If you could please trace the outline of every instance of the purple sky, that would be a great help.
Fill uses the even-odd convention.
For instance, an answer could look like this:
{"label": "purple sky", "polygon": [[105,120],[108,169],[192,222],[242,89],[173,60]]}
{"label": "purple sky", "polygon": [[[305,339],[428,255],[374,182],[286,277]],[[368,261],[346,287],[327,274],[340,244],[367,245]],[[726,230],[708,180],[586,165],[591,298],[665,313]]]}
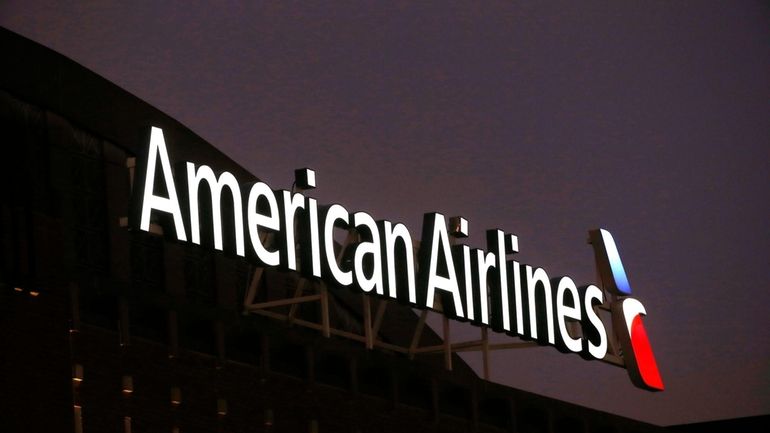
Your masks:
{"label": "purple sky", "polygon": [[[519,234],[520,260],[545,267],[551,275],[568,274],[581,284],[594,281],[593,254],[586,242],[588,228],[609,228],[618,243],[633,290],[649,311],[645,321],[667,388],[662,394],[634,389],[623,370],[559,353],[551,347],[495,353],[492,359],[494,381],[657,424],[672,424],[770,413],[770,63],[770,7],[764,2],[530,2],[441,3],[435,7],[404,2],[356,3],[306,7],[284,2],[262,6],[200,7],[178,4],[58,6],[59,2],[4,1],[0,7],[0,24],[66,55],[173,116],[275,188],[290,186],[295,167],[315,167],[319,185],[315,197],[407,224],[415,237],[425,212],[437,211],[470,219],[471,246],[483,247],[483,231],[495,227]],[[457,339],[475,338],[479,330],[458,325],[452,329]],[[468,363],[479,368],[478,356],[467,356]]]}

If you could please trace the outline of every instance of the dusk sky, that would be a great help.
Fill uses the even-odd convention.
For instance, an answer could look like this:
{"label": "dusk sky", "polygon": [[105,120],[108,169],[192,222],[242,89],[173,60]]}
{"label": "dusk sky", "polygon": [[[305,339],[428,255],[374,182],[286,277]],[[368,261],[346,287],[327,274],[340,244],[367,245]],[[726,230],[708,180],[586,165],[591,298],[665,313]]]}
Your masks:
{"label": "dusk sky", "polygon": [[[0,5],[0,25],[64,54],[178,120],[274,188],[289,188],[296,168],[308,166],[317,171],[318,189],[310,193],[324,203],[336,202],[382,219],[404,222],[417,238],[425,211],[464,216],[470,221],[469,245],[484,248],[484,230],[495,227],[519,235],[520,261],[544,267],[550,275],[570,275],[580,284],[595,282],[593,252],[586,242],[588,229],[604,227],[615,236],[635,296],[647,307],[645,323],[667,389],[660,394],[635,389],[624,370],[545,347],[493,353],[492,380],[514,387],[637,419],[665,425],[770,413],[770,4],[758,1],[542,2],[325,2],[211,5],[164,2],[60,6],[60,2],[3,1]],[[452,340],[476,339],[479,329],[455,323]],[[480,372],[480,355],[464,356]]]}

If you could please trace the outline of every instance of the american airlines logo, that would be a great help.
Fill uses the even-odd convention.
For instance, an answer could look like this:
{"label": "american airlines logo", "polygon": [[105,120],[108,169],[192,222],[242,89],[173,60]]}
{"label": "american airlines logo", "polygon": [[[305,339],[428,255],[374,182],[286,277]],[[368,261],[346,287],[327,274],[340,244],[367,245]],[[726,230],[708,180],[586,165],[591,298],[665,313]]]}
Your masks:
{"label": "american airlines logo", "polygon": [[[163,233],[180,242],[190,242],[242,257],[261,266],[300,272],[307,278],[322,280],[332,287],[397,301],[415,308],[439,311],[445,316],[540,344],[553,346],[564,353],[576,353],[586,359],[604,360],[608,353],[608,332],[598,310],[610,301],[614,333],[621,347],[623,361],[635,385],[648,390],[662,390],[663,386],[641,318],[647,312],[639,301],[630,297],[631,291],[615,242],[609,232],[602,229],[589,232],[603,289],[594,284],[579,285],[569,276],[550,277],[544,268],[518,262],[519,240],[515,234],[496,229],[486,231],[486,250],[457,243],[469,232],[469,221],[459,217],[448,219],[440,213],[425,213],[419,247],[415,249],[412,235],[405,224],[376,219],[364,211],[351,212],[340,204],[319,204],[317,200],[294,190],[274,190],[264,182],[240,183],[233,174],[226,171],[216,174],[211,167],[187,162],[174,172],[162,129],[152,127],[146,156],[139,158],[134,179],[130,224],[136,229],[149,232],[152,222],[164,228]],[[356,242],[341,251],[333,238],[337,229],[356,233]],[[316,187],[315,173],[307,168],[297,172],[304,190]],[[610,299],[605,299],[605,290],[611,293]]]}
{"label": "american airlines logo", "polygon": [[618,338],[629,375],[633,383],[638,387],[655,391],[662,391],[664,387],[648,337],[642,321],[642,316],[647,314],[645,308],[639,300],[631,297],[631,288],[616,245],[613,236],[606,230],[600,229],[589,232],[591,245],[593,245],[601,278],[605,283],[605,288],[621,297],[611,305],[613,326],[615,334]]}

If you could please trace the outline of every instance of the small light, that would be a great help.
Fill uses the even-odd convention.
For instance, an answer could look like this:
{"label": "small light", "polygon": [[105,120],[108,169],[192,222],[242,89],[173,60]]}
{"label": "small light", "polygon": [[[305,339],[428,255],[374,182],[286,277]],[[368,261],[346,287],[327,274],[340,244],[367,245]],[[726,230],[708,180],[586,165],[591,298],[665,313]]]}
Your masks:
{"label": "small light", "polygon": [[179,387],[172,387],[171,390],[171,404],[174,405],[180,405],[181,403],[181,391]]}
{"label": "small light", "polygon": [[467,237],[469,234],[468,220],[460,216],[456,216],[450,218],[449,222],[451,235],[458,238],[463,237]]}
{"label": "small light", "polygon": [[128,375],[124,375],[122,378],[122,392],[125,394],[129,394],[133,393],[133,380],[132,376]]}
{"label": "small light", "polygon": [[266,409],[265,412],[264,418],[264,422],[265,426],[272,426],[274,421],[273,410],[271,409]]}
{"label": "small light", "polygon": [[32,289],[29,293],[32,297],[35,297],[39,296],[40,293],[37,291],[33,291]]}
{"label": "small light", "polygon": [[223,416],[227,415],[228,408],[227,406],[227,402],[224,398],[219,398],[217,401],[217,414],[221,416]]}
{"label": "small light", "polygon": [[22,288],[18,287],[14,287],[14,291],[18,292],[22,292],[25,290]]}
{"label": "small light", "polygon": [[78,383],[83,381],[83,368],[82,364],[75,364],[73,367],[73,374],[72,378],[73,382],[78,382]]}
{"label": "small light", "polygon": [[316,179],[314,170],[307,168],[303,168],[295,170],[295,183],[298,188],[305,190],[312,189],[316,188]]}

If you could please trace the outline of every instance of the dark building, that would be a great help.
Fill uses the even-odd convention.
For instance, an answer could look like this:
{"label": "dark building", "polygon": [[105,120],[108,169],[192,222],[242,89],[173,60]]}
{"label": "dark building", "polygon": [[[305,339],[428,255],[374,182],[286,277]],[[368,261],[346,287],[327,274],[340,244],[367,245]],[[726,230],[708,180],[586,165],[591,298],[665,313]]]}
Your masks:
{"label": "dark building", "polygon": [[479,378],[447,344],[407,307],[324,286],[291,273],[259,268],[244,260],[202,247],[165,240],[156,226],[152,233],[130,230],[127,225],[134,159],[146,147],[151,126],[161,127],[178,160],[199,161],[234,173],[242,182],[256,178],[178,122],[70,60],[2,28],[0,35],[4,64],[0,69],[0,118],[3,134],[3,155],[0,159],[0,376],[0,432],[427,432],[629,432],[664,431],[659,427],[502,386]]}
{"label": "dark building", "polygon": [[758,433],[767,431],[770,427],[770,416],[764,415],[762,416],[757,416],[695,423],[678,425],[668,427],[671,432],[690,433],[713,433],[729,431],[739,431],[743,433]]}

